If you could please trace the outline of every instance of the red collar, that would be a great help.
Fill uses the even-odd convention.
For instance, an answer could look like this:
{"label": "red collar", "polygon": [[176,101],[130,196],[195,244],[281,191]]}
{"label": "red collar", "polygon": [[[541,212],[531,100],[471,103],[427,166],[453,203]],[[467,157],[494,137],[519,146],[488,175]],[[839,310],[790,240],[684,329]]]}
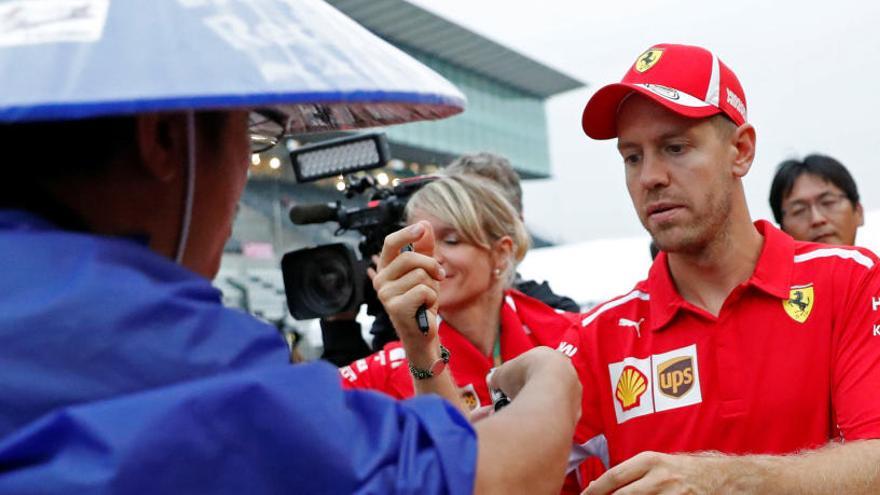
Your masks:
{"label": "red collar", "polygon": [[[753,225],[764,238],[762,249],[753,274],[743,285],[753,287],[775,298],[784,299],[789,296],[793,268],[794,242],[791,237],[764,220],[758,220]],[[666,253],[661,252],[655,260],[650,270],[646,284],[650,297],[650,329],[655,331],[663,328],[671,321],[680,309],[693,306],[681,297],[676,288],[669,272]]]}
{"label": "red collar", "polygon": [[[507,290],[500,312],[501,338],[501,355],[503,362],[511,359],[538,345],[556,347],[563,333],[574,321],[572,313],[560,313],[539,301],[514,290]],[[465,367],[488,371],[493,365],[492,354],[484,355],[460,333],[445,321],[441,321],[439,331],[441,341],[450,351],[453,357],[450,362],[455,361],[453,371]]]}

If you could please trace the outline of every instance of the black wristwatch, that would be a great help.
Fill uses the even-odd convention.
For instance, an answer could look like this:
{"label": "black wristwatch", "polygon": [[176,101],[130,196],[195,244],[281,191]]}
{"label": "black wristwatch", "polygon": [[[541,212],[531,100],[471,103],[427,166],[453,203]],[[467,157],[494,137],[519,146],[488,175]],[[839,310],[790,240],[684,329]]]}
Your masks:
{"label": "black wristwatch", "polygon": [[448,349],[441,344],[440,347],[440,358],[433,362],[428,369],[415,368],[411,362],[409,362],[409,371],[416,380],[422,380],[430,378],[440,374],[446,367],[449,361],[451,355]]}

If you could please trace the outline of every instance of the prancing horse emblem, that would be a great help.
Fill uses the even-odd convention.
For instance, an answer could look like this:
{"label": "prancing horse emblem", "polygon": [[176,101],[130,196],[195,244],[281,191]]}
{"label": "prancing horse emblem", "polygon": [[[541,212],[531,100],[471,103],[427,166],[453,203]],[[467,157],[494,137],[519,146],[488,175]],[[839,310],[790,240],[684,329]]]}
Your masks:
{"label": "prancing horse emblem", "polygon": [[814,289],[811,283],[803,286],[795,286],[791,287],[788,299],[782,301],[783,307],[786,312],[791,318],[799,323],[804,323],[810,315],[814,301]]}
{"label": "prancing horse emblem", "polygon": [[661,49],[653,48],[646,51],[639,56],[635,64],[635,69],[637,72],[642,73],[648,70],[652,67],[659,61],[663,54],[663,50]]}

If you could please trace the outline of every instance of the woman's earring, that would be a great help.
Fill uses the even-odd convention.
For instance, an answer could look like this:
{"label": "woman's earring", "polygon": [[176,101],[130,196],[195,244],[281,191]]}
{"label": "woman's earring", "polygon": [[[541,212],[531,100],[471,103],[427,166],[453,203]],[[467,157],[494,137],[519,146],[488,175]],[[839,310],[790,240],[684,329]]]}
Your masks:
{"label": "woman's earring", "polygon": [[499,268],[495,268],[494,270],[494,274],[496,278],[501,276],[501,270]]}

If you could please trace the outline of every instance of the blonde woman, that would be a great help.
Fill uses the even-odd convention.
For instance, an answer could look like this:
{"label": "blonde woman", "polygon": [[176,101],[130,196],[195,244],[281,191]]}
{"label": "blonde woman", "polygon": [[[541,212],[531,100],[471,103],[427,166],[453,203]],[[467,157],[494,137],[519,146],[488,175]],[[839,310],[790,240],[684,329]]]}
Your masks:
{"label": "blonde woman", "polygon": [[[397,332],[408,339],[422,338],[434,341],[425,347],[427,354],[407,356],[400,342],[390,342],[382,350],[341,369],[344,387],[377,390],[399,399],[411,397],[417,393],[439,393],[466,412],[492,404],[485,376],[493,368],[538,346],[557,347],[563,334],[576,320],[576,314],[557,310],[512,288],[517,266],[527,252],[530,240],[520,217],[494,182],[478,176],[457,174],[439,178],[421,189],[408,202],[406,213],[408,227],[387,237],[373,278],[374,286]],[[428,314],[429,332],[420,336],[415,313],[423,304]],[[599,462],[590,465],[595,471],[581,474],[592,480],[602,469]],[[565,480],[567,492],[577,487],[577,481],[571,476]],[[540,427],[551,427],[553,411],[548,409],[547,422]],[[410,243],[415,252],[401,252]],[[557,482],[562,483],[563,474],[559,472]]]}
{"label": "blonde woman", "polygon": [[410,227],[394,235],[411,233],[417,252],[401,254],[389,235],[374,280],[374,286],[397,331],[416,325],[412,303],[425,303],[429,316],[430,328],[425,338],[439,338],[436,355],[409,363],[399,342],[389,343],[380,351],[341,369],[347,387],[375,389],[397,398],[414,396],[413,374],[428,370],[439,358],[440,343],[449,353],[448,365],[465,407],[471,410],[491,403],[485,378],[490,369],[536,346],[556,347],[565,329],[571,325],[573,314],[559,312],[511,288],[516,266],[524,257],[529,246],[528,234],[518,215],[495,184],[479,177],[442,176],[415,193],[408,203],[406,214]]}

